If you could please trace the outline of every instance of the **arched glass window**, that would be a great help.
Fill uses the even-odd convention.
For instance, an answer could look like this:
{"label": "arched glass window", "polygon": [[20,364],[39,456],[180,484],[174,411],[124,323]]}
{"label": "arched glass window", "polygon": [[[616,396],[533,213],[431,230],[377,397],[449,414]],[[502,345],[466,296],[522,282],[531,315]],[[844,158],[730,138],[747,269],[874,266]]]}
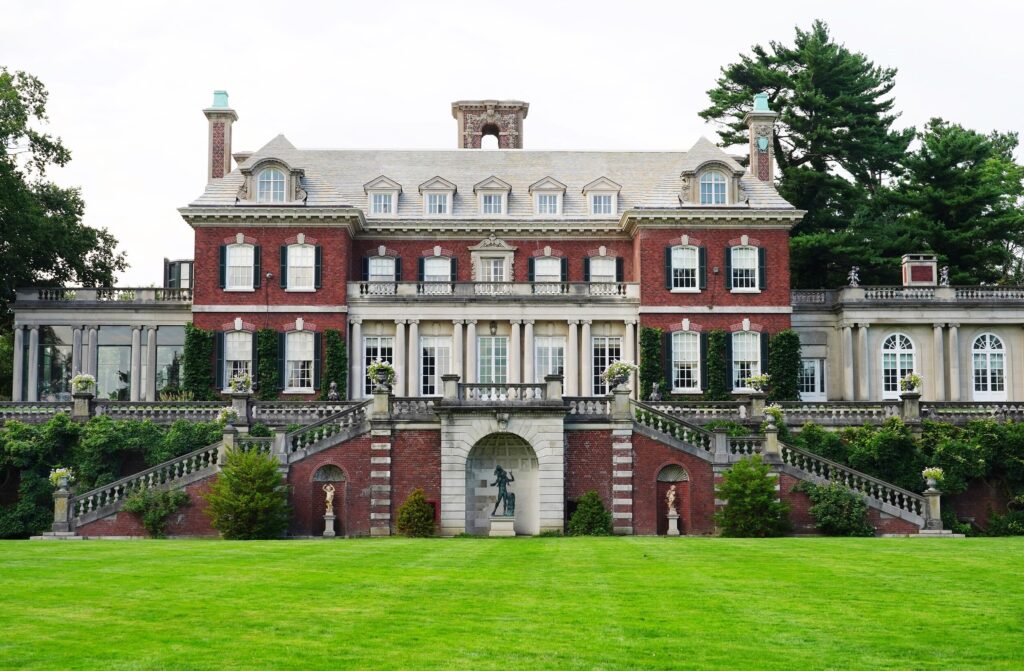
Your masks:
{"label": "arched glass window", "polygon": [[718,171],[711,170],[702,174],[700,178],[700,204],[726,204],[727,200],[727,183],[725,175]]}
{"label": "arched glass window", "polygon": [[257,181],[257,202],[262,203],[283,203],[285,200],[285,176],[283,172],[276,168],[267,168],[259,173]]}
{"label": "arched glass window", "polygon": [[914,343],[909,337],[901,333],[897,333],[889,336],[884,340],[882,348],[882,366],[883,398],[888,399],[898,398],[900,393],[900,381],[907,375],[914,372],[916,368]]}
{"label": "arched glass window", "polygon": [[1001,401],[1007,399],[1005,374],[1006,362],[1005,349],[1002,340],[993,334],[982,334],[975,339],[972,346],[973,374],[973,399],[977,401]]}
{"label": "arched glass window", "polygon": [[673,392],[699,392],[701,387],[700,374],[700,336],[697,332],[680,331],[672,334],[672,378],[671,383]]}

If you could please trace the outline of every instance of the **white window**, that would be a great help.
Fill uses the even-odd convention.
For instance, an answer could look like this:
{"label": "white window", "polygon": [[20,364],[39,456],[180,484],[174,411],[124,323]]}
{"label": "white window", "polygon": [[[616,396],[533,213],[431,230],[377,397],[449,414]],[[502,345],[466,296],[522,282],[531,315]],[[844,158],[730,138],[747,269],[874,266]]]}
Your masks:
{"label": "white window", "polygon": [[564,337],[536,337],[534,341],[535,345],[535,379],[538,383],[543,382],[546,375],[564,375],[564,361],[565,341]]}
{"label": "white window", "polygon": [[591,213],[595,215],[612,214],[612,204],[613,198],[612,194],[591,194]]}
{"label": "white window", "polygon": [[717,171],[709,171],[702,174],[700,178],[700,202],[702,205],[711,204],[726,204],[727,200],[727,181],[725,175]]}
{"label": "white window", "polygon": [[448,282],[452,281],[451,274],[451,259],[447,257],[428,257],[424,259],[424,280],[427,282]]}
{"label": "white window", "polygon": [[287,253],[287,288],[296,290],[303,289],[314,289],[315,283],[315,245],[289,245]]}
{"label": "white window", "polygon": [[993,334],[982,334],[974,340],[972,348],[973,370],[973,401],[1000,401],[1007,400],[1005,370],[1006,366],[1004,346],[1002,340]]}
{"label": "white window", "polygon": [[498,257],[485,257],[480,259],[481,276],[480,281],[490,283],[505,282],[505,262],[504,258]]}
{"label": "white window", "polygon": [[559,215],[559,200],[560,196],[557,194],[537,194],[537,213],[541,215]]}
{"label": "white window", "polygon": [[441,395],[443,390],[441,376],[446,374],[450,371],[451,351],[451,339],[447,337],[420,337],[420,377],[421,383],[420,394],[426,396]]}
{"label": "white window", "polygon": [[533,288],[533,294],[558,294],[562,293],[562,287],[561,283],[562,279],[561,271],[562,267],[561,258],[555,257],[538,257],[533,260],[534,269],[533,278],[534,285]]}
{"label": "white window", "polygon": [[907,375],[915,371],[915,348],[912,340],[906,335],[897,333],[889,336],[884,340],[882,348],[882,365],[883,399],[890,399],[898,398],[900,394],[900,381]]}
{"label": "white window", "polygon": [[621,337],[592,336],[592,383],[593,395],[606,395],[609,391],[607,384],[601,376],[610,364],[621,359]]}
{"label": "white window", "polygon": [[371,214],[391,214],[393,211],[393,193],[372,193],[371,210]]}
{"label": "white window", "polygon": [[369,261],[369,281],[374,282],[395,282],[395,258],[391,257],[371,257]]}
{"label": "white window", "polygon": [[480,384],[507,384],[508,354],[508,338],[501,336],[479,336],[478,341],[478,357],[479,363],[478,368]]}
{"label": "white window", "polygon": [[393,337],[389,336],[366,336],[363,340],[363,347],[364,355],[363,357],[364,395],[368,396],[372,394],[373,389],[375,382],[371,381],[365,374],[369,367],[378,359],[388,363],[394,363],[393,341]]}
{"label": "white window", "polygon": [[697,247],[689,246],[676,246],[671,249],[671,289],[694,290],[699,289],[698,275],[699,269],[699,251]]}
{"label": "white window", "polygon": [[427,193],[427,214],[443,215],[448,213],[448,194],[444,193]]}
{"label": "white window", "polygon": [[761,374],[760,349],[760,334],[755,332],[737,332],[732,335],[733,381],[733,388],[744,389],[748,388],[748,379]]}
{"label": "white window", "polygon": [[312,391],[313,387],[314,341],[314,333],[305,331],[287,333],[286,338],[286,365],[285,370],[286,380],[285,385],[288,390]]}
{"label": "white window", "polygon": [[751,246],[738,246],[731,249],[731,286],[733,291],[758,290],[758,249]]}
{"label": "white window", "polygon": [[252,289],[254,285],[254,246],[246,244],[227,245],[226,260],[227,264],[226,273],[226,289]]}
{"label": "white window", "polygon": [[285,200],[285,175],[281,170],[274,168],[267,168],[259,173],[257,181],[257,203],[283,203]]}
{"label": "white window", "polygon": [[482,208],[483,214],[490,215],[498,215],[502,213],[503,195],[501,194],[484,194],[482,197]]}
{"label": "white window", "polygon": [[616,280],[616,269],[617,263],[615,257],[590,257],[589,264],[590,281],[593,283],[614,283]]}
{"label": "white window", "polygon": [[801,401],[823,401],[827,400],[824,375],[825,363],[823,359],[805,358],[801,360],[801,367],[798,378],[798,387]]}
{"label": "white window", "polygon": [[700,335],[695,332],[680,331],[672,334],[672,376],[671,385],[673,393],[680,393],[699,392],[701,388],[700,371]]}
{"label": "white window", "polygon": [[224,345],[224,383],[226,388],[236,375],[248,374],[252,376],[251,366],[252,362],[252,333],[240,331],[225,332]]}

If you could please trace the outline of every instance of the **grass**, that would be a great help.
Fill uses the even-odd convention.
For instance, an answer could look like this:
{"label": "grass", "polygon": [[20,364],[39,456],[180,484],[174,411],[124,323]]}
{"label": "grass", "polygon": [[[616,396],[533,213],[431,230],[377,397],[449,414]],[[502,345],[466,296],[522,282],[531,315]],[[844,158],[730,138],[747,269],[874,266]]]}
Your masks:
{"label": "grass", "polygon": [[631,538],[537,539],[396,539],[274,542],[164,541],[54,543],[0,542],[0,668],[19,669],[511,669],[1019,669],[1024,667],[1024,539],[847,539],[795,538],[764,540]]}

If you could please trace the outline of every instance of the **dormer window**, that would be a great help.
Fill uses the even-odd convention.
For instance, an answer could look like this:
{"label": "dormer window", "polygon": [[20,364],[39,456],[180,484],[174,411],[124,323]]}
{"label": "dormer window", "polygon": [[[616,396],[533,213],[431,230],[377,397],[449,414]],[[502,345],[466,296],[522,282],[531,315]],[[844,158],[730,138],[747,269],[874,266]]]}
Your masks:
{"label": "dormer window", "polygon": [[427,214],[444,215],[448,213],[448,194],[444,193],[432,193],[427,195]]}
{"label": "dormer window", "polygon": [[563,209],[563,197],[567,186],[552,177],[548,176],[530,185],[527,189],[533,198],[535,214],[542,216],[561,216]]}
{"label": "dormer window", "polygon": [[552,193],[550,194],[537,194],[537,214],[555,216],[560,213],[560,198],[559,194]]}
{"label": "dormer window", "polygon": [[391,214],[394,212],[393,197],[393,193],[372,193],[371,213],[376,215]]}
{"label": "dormer window", "polygon": [[615,216],[618,212],[618,195],[621,189],[620,185],[605,177],[601,177],[583,187],[583,194],[587,201],[590,215],[595,216]]}
{"label": "dormer window", "polygon": [[257,203],[283,203],[285,200],[285,185],[286,181],[284,172],[276,168],[266,168],[259,173],[257,180]]}
{"label": "dormer window", "polygon": [[453,214],[454,196],[456,192],[455,184],[439,176],[436,176],[419,185],[419,191],[422,197],[424,215],[434,217],[448,217]]}
{"label": "dormer window", "polygon": [[710,170],[705,172],[701,175],[699,184],[700,188],[699,195],[701,205],[722,205],[727,203],[727,180],[724,174],[716,170]]}
{"label": "dormer window", "polygon": [[484,194],[482,197],[483,214],[488,215],[500,215],[503,211],[503,194]]}
{"label": "dormer window", "polygon": [[495,176],[491,176],[486,179],[474,185],[473,189],[478,198],[480,214],[484,216],[499,216],[506,213],[508,195],[511,190],[511,185]]}
{"label": "dormer window", "polygon": [[400,196],[402,189],[400,184],[386,176],[382,175],[363,185],[364,191],[367,195],[367,215],[373,217],[384,217],[394,215],[397,211]]}
{"label": "dormer window", "polygon": [[612,194],[593,194],[591,197],[591,210],[592,214],[599,215],[612,214]]}

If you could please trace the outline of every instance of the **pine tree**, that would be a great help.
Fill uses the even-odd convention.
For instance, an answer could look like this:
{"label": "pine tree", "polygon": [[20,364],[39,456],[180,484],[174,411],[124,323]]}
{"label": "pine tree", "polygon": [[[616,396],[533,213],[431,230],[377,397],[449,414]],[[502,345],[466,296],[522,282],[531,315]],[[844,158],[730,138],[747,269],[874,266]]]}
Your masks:
{"label": "pine tree", "polygon": [[208,504],[206,512],[211,518],[211,525],[220,532],[225,539],[242,540],[279,538],[286,531],[290,517],[286,486],[278,469],[279,463],[272,456],[253,451],[245,452],[237,449],[230,451],[220,474],[205,497]]}
{"label": "pine tree", "polygon": [[740,537],[767,537],[780,536],[789,530],[788,504],[780,500],[775,489],[778,480],[771,475],[771,468],[763,463],[759,454],[739,461],[726,471],[721,484],[716,487],[716,497],[728,501],[722,511],[715,515],[723,536]]}

